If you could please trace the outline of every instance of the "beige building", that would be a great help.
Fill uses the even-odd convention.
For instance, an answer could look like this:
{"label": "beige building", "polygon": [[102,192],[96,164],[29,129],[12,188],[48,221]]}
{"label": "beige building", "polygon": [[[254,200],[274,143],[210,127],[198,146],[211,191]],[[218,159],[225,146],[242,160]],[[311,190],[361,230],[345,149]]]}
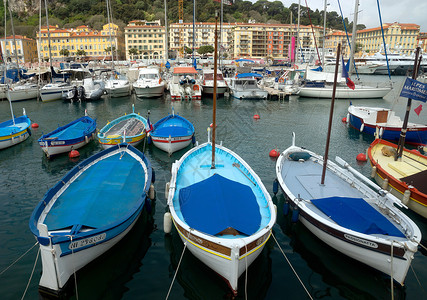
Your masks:
{"label": "beige building", "polygon": [[424,57],[426,55],[427,51],[427,32],[421,33],[421,31],[417,39],[417,44],[421,49]]}
{"label": "beige building", "polygon": [[326,34],[325,43],[325,47],[326,49],[330,49],[334,54],[335,56],[337,48],[337,47],[340,42],[341,44],[341,53],[342,53],[344,57],[348,57],[350,54],[350,48],[348,45],[348,40],[352,40],[352,34],[348,34],[348,39],[345,31],[343,31],[333,30]]}
{"label": "beige building", "polygon": [[[194,25],[195,33],[193,36],[193,23],[171,23],[169,29],[169,51],[177,53],[181,56],[183,46],[193,49],[193,39],[194,41],[194,46],[196,53],[198,48],[209,45],[214,46],[215,40],[215,23],[211,22],[196,22]],[[222,30],[220,33],[220,24],[217,25],[218,31],[218,48],[224,53],[228,53],[229,46],[228,35],[232,27],[231,23],[222,23]]]}
{"label": "beige building", "polygon": [[[19,63],[32,63],[38,61],[37,48],[36,41],[25,36],[15,35],[15,43],[13,36],[6,37],[6,39],[1,39],[0,43],[3,59],[6,61],[12,61],[12,62],[16,61],[15,57],[15,49],[16,51]],[[14,46],[16,41],[16,47]]]}
{"label": "beige building", "polygon": [[[49,26],[49,30],[51,50],[52,59],[53,61],[82,58],[86,60],[111,60],[111,49],[115,49],[114,56],[114,60],[123,59],[123,38],[117,25],[111,23],[103,26],[101,31],[94,30],[85,25],[80,26],[74,29],[62,29],[57,26]],[[38,39],[37,42],[41,58],[47,60],[49,57],[49,53],[48,30],[46,25],[37,34]],[[85,55],[78,55],[78,50],[81,54],[83,50]],[[66,55],[66,51],[61,50],[68,50],[68,55]]]}
{"label": "beige building", "polygon": [[[132,20],[125,28],[125,46],[126,58],[127,60],[136,59],[164,59],[166,54],[165,27],[161,25],[160,20],[150,22],[143,20]],[[131,54],[129,51],[133,52],[135,54]]]}
{"label": "beige building", "polygon": [[[385,43],[389,51],[397,51],[403,54],[411,55],[417,46],[417,38],[420,32],[420,26],[415,24],[393,22],[395,23],[387,23],[383,24]],[[366,29],[358,31],[356,42],[362,45],[362,49],[364,52],[372,54],[379,51],[384,51],[381,27],[375,27],[377,28]]]}

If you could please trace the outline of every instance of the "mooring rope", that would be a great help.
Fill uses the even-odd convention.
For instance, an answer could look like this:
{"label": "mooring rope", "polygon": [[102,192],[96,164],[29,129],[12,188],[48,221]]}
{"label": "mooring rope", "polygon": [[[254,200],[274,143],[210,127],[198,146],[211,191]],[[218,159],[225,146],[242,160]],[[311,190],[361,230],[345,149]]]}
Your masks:
{"label": "mooring rope", "polygon": [[424,292],[425,294],[426,292],[423,287],[414,269],[413,268],[412,264],[410,265],[411,267],[411,269],[419,285]]}
{"label": "mooring rope", "polygon": [[[74,247],[71,247],[71,255],[72,259],[74,280],[75,288],[76,298],[77,300],[79,299],[78,292],[77,282],[76,275],[75,265],[74,256]],[[73,241],[73,237],[71,234],[70,236],[70,246],[72,246]]]}
{"label": "mooring rope", "polygon": [[394,288],[393,271],[393,251],[394,241],[391,241],[391,260],[390,258],[391,270],[390,278],[391,284],[391,299],[394,300]]}
{"label": "mooring rope", "polygon": [[21,300],[23,300],[28,290],[28,288],[32,279],[33,273],[34,275],[35,268],[37,264],[38,259],[40,254],[40,246],[37,253],[36,259],[34,263],[32,271],[29,279],[27,283],[27,285],[21,298]]}
{"label": "mooring rope", "polygon": [[308,296],[311,300],[313,300],[313,297],[312,297],[307,289],[301,279],[297,273],[289,260],[284,252],[280,246],[280,245],[275,237],[273,233],[271,234],[280,250],[282,254],[285,258],[290,267],[295,275],[306,292]]}
{"label": "mooring rope", "polygon": [[34,245],[23,254],[11,264],[7,267],[1,272],[0,271],[0,276],[4,273],[11,267],[21,259],[30,251],[39,243],[37,241]]}
{"label": "mooring rope", "polygon": [[169,290],[165,299],[168,299],[169,296],[173,285],[176,278],[176,276],[179,270],[180,265],[182,261],[183,256],[187,246],[187,240],[184,244],[184,248],[181,255],[178,265],[176,270],[172,281],[170,286]]}

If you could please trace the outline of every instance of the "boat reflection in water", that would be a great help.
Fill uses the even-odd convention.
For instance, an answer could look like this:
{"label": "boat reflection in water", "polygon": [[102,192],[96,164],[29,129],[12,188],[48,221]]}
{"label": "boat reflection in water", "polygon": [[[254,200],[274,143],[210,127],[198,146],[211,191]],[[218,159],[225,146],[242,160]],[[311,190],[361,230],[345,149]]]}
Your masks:
{"label": "boat reflection in water", "polygon": [[[281,228],[284,234],[290,238],[290,245],[295,253],[298,253],[313,273],[305,278],[309,278],[309,282],[304,282],[311,295],[316,299],[324,298],[359,299],[391,299],[390,278],[384,274],[345,255],[333,249],[324,243],[310,232],[301,222],[293,223],[291,210],[288,215],[284,216],[282,208],[283,208],[285,200],[283,195],[279,195],[277,203],[278,209],[282,213],[278,213],[277,223]],[[394,299],[405,299],[405,288],[397,284],[394,284]]]}
{"label": "boat reflection in water", "polygon": [[[128,290],[127,283],[133,279],[134,274],[139,272],[142,265],[142,261],[152,243],[150,236],[153,230],[153,226],[154,222],[153,217],[155,209],[155,201],[152,201],[151,213],[148,213],[146,209],[143,209],[141,215],[135,225],[124,238],[111,249],[76,273],[77,283],[77,289],[74,284],[75,280],[72,278],[68,281],[67,286],[62,290],[60,295],[55,297],[44,293],[39,289],[39,299],[81,299],[121,299]],[[77,290],[78,298],[76,294]]]}
{"label": "boat reflection in water", "polygon": [[[229,287],[220,276],[193,255],[186,249],[184,254],[176,276],[176,280],[184,290],[184,297],[187,299],[202,299],[206,300],[211,299],[235,299]],[[272,262],[270,256],[270,252],[274,242],[270,239],[260,254],[248,268],[247,277],[247,284],[245,284],[245,273],[240,276],[238,284],[238,298],[245,299],[265,299],[272,280]],[[171,234],[165,235],[165,245],[166,249],[170,255],[170,264],[169,268],[171,281],[176,272],[184,247],[178,233],[173,226]],[[178,290],[175,282],[170,294],[177,296]],[[181,298],[179,297],[170,297],[173,298]]]}

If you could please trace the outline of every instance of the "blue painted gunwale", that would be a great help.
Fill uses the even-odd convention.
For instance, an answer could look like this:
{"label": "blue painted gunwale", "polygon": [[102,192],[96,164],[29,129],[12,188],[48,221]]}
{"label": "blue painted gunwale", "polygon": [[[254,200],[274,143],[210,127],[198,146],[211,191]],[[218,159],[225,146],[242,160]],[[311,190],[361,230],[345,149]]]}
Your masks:
{"label": "blue painted gunwale", "polygon": [[[45,147],[45,143],[48,143],[47,147],[63,146],[67,146],[76,144],[85,140],[85,136],[86,137],[90,138],[96,130],[96,119],[93,119],[88,116],[84,116],[71,122],[63,126],[59,127],[51,132],[40,137],[38,141],[40,146]],[[53,140],[46,139],[58,133],[64,132],[71,128],[75,124],[80,122],[84,123],[86,126],[85,130],[82,130],[80,134],[72,138],[60,138]],[[59,141],[63,141],[66,143],[59,145],[52,145],[52,142],[57,142]],[[39,143],[43,143],[43,145],[41,144]]]}
{"label": "blue painted gunwale", "polygon": [[[183,117],[177,114],[174,115],[170,114],[169,115],[163,118],[156,122],[153,126],[154,130],[151,132],[151,136],[154,137],[169,137],[169,135],[167,135],[157,134],[157,133],[160,128],[164,128],[169,127],[172,129],[175,127],[180,127],[185,128],[190,130],[190,133],[185,135],[175,134],[171,135],[172,139],[174,137],[187,136],[194,135],[195,130],[193,124],[189,121]],[[178,126],[176,125],[170,124],[174,122],[175,121],[179,121],[182,125],[183,126]],[[173,129],[170,133],[174,133]]]}
{"label": "blue painted gunwale", "polygon": [[[73,236],[73,242],[83,239],[88,238],[104,233],[106,233],[106,238],[101,242],[105,242],[115,237],[128,228],[139,215],[145,205],[153,173],[150,161],[146,158],[144,154],[132,146],[124,143],[122,143],[102,151],[94,155],[83,161],[72,169],[45,194],[34,210],[30,218],[29,225],[31,231],[37,239],[42,245],[48,245],[50,241],[53,244],[59,244],[63,252],[61,256],[67,255],[73,253],[67,248],[71,241],[69,235],[67,236],[68,231],[62,235],[55,235],[48,238],[39,236],[39,232],[37,228],[37,223],[41,215],[45,208],[59,191],[65,185],[71,180],[73,176],[86,166],[100,158],[109,154],[115,151],[119,148],[124,147],[131,151],[142,159],[147,169],[147,175],[146,185],[140,198],[138,207],[127,215],[113,223],[107,228],[102,227],[86,232],[79,232]],[[81,251],[98,244],[90,244],[90,245],[73,250],[75,252]]]}

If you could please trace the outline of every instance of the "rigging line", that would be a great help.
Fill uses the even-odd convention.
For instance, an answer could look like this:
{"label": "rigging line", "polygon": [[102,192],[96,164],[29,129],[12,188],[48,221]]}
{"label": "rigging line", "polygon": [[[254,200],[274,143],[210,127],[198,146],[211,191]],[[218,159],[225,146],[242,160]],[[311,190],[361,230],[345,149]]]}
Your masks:
{"label": "rigging line", "polygon": [[307,289],[301,279],[297,273],[286,255],[280,246],[280,245],[275,237],[275,236],[272,231],[272,233],[271,234],[280,250],[282,254],[285,258],[290,267],[295,275],[306,292],[308,296],[311,300],[313,300],[313,297],[312,297]]}
{"label": "rigging line", "polygon": [[388,58],[387,54],[386,43],[384,35],[384,31],[383,26],[381,15],[380,6],[379,0],[377,0],[377,4],[379,16],[381,29],[383,42],[384,46],[384,50],[387,64],[388,74],[390,80],[391,80],[391,76],[390,71]]}
{"label": "rigging line", "polygon": [[168,299],[169,296],[173,285],[176,278],[176,276],[179,270],[180,265],[182,261],[183,256],[185,252],[187,245],[187,240],[184,244],[184,248],[181,255],[178,265],[176,270],[172,281],[167,295],[165,299]]}
{"label": "rigging line", "polygon": [[[78,300],[79,299],[78,292],[77,281],[76,277],[76,273],[74,259],[74,249],[72,246],[71,253],[73,267],[74,279],[75,289],[76,295],[76,299]],[[73,242],[73,235],[70,235],[70,247]]]}
{"label": "rigging line", "polygon": [[414,274],[417,281],[419,285],[424,292],[425,294],[426,292],[423,287],[416,273],[415,272],[415,271],[412,264],[410,266],[413,273]]}
{"label": "rigging line", "polygon": [[24,299],[26,294],[28,290],[28,288],[32,279],[33,273],[34,275],[35,268],[37,264],[38,259],[40,254],[40,246],[37,253],[36,259],[34,263],[32,271],[26,287],[24,292],[21,298],[21,300],[23,300]]}
{"label": "rigging line", "polygon": [[7,267],[1,272],[0,271],[0,276],[4,273],[11,267],[21,259],[31,250],[39,243],[37,241],[34,245],[23,254],[15,260],[12,264]]}
{"label": "rigging line", "polygon": [[[311,27],[314,41],[315,43],[316,50],[319,62],[321,61],[320,56],[317,45],[317,43],[314,31],[313,26],[310,15],[310,10],[307,3],[307,0],[305,0],[307,11]],[[323,65],[322,68],[324,67]]]}

